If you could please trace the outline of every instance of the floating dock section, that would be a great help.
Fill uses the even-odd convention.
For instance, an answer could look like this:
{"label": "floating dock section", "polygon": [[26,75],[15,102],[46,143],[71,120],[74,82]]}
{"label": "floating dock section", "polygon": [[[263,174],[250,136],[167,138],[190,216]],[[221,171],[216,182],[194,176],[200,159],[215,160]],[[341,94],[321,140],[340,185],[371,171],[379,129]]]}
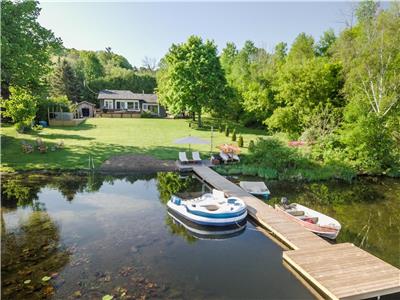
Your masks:
{"label": "floating dock section", "polygon": [[291,249],[283,252],[283,259],[297,272],[325,297],[332,299],[362,299],[381,296],[400,292],[400,270],[350,243],[332,244],[307,230],[299,224],[293,221],[283,213],[279,211],[243,190],[238,186],[217,173],[207,166],[193,166],[193,172],[205,182],[222,191],[228,196],[240,197],[247,204],[249,214],[258,222]]}

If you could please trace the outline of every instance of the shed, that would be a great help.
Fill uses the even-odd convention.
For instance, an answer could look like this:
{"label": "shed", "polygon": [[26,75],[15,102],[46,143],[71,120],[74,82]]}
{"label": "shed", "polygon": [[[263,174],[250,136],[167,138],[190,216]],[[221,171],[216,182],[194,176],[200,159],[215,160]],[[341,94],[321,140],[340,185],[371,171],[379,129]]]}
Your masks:
{"label": "shed", "polygon": [[78,103],[77,104],[77,109],[78,117],[81,118],[90,117],[94,117],[95,115],[95,107],[96,105],[90,102],[86,101],[82,101]]}

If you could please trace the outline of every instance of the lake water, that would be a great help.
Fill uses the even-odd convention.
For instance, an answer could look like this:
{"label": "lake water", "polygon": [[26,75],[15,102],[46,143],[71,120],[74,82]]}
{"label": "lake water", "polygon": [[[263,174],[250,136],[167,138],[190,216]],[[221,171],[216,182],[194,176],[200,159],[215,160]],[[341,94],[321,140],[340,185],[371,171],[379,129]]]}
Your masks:
{"label": "lake water", "polygon": [[177,299],[261,299],[309,299],[314,297],[282,264],[282,249],[248,222],[245,228],[227,236],[219,235],[217,239],[198,239],[189,231],[175,222],[167,213],[165,203],[173,192],[183,197],[192,197],[208,189],[194,178],[181,179],[177,173],[159,173],[158,175],[119,177],[94,175],[82,176],[67,174],[48,176],[36,174],[5,177],[2,181],[2,208],[1,212],[2,232],[2,299],[41,299],[45,298],[64,299],[102,299],[106,294],[118,299],[170,298]]}

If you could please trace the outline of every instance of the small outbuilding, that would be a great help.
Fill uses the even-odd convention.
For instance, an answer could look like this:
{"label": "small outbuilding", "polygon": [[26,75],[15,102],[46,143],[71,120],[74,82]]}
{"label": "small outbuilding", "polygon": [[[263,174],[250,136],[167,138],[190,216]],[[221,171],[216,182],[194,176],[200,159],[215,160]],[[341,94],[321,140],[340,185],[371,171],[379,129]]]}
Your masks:
{"label": "small outbuilding", "polygon": [[90,102],[86,101],[82,101],[78,103],[77,104],[77,110],[78,118],[94,117],[95,115],[95,107],[96,105]]}

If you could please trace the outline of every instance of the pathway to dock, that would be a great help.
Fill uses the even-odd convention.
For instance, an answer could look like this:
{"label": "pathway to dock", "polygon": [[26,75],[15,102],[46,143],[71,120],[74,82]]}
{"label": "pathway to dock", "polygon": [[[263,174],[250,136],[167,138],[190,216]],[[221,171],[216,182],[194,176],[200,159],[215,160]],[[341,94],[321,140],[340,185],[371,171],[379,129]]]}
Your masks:
{"label": "pathway to dock", "polygon": [[222,190],[228,196],[234,196],[243,199],[247,204],[249,214],[284,243],[293,250],[284,251],[283,258],[288,264],[326,296],[332,299],[362,299],[400,292],[400,270],[350,243],[332,244],[312,233],[279,211],[243,190],[238,186],[217,173],[207,166],[194,166],[193,170],[201,179],[217,189]]}

